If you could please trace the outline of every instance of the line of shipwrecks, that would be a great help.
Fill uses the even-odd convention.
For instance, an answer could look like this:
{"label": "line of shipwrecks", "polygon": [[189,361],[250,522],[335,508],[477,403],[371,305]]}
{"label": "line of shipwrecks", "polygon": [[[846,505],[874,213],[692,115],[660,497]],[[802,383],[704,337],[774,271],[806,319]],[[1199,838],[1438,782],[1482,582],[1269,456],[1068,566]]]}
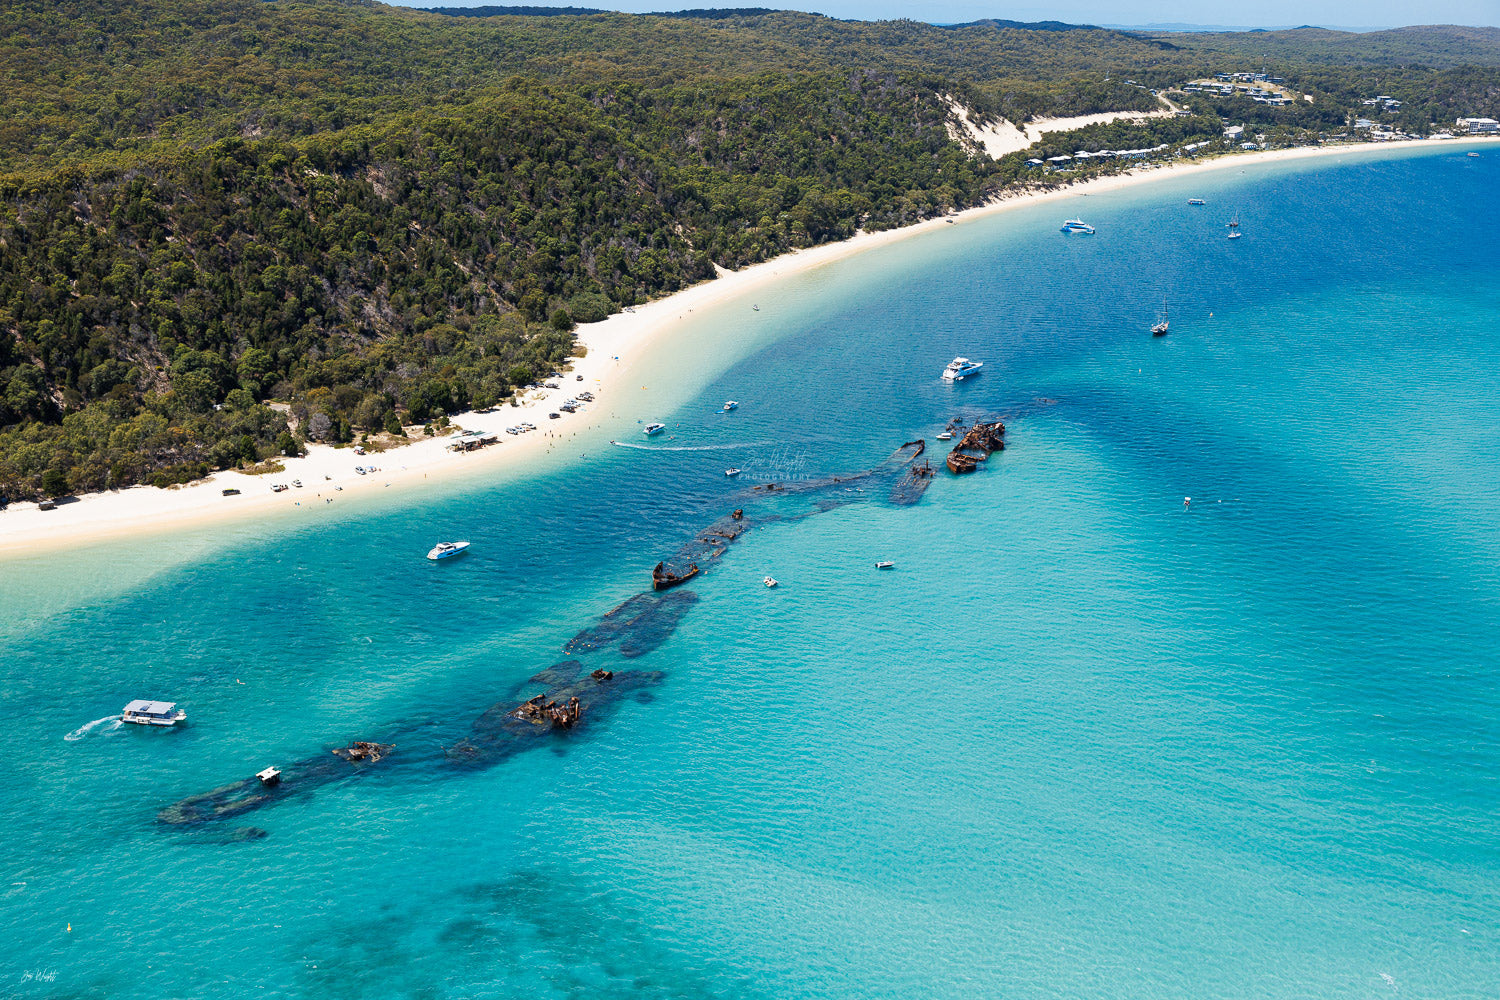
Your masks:
{"label": "line of shipwrecks", "polygon": [[[372,773],[395,775],[414,769],[490,766],[607,717],[627,696],[643,701],[664,676],[660,671],[588,669],[581,658],[613,654],[628,661],[660,648],[699,599],[691,590],[670,590],[700,575],[755,525],[799,520],[883,494],[898,507],[917,503],[934,480],[934,468],[924,459],[925,441],[906,442],[881,464],[859,473],[832,475],[800,482],[762,484],[745,491],[746,504],[713,521],[652,570],[652,590],[629,597],[573,636],[562,648],[568,658],[538,672],[474,719],[467,732],[443,740],[440,720],[422,720],[395,725],[377,741],[363,740],[314,753],[304,758],[183,799],[158,811],[159,823],[180,828],[228,820],[347,779]],[[1003,447],[1003,425],[976,422],[949,454],[947,464],[954,473],[969,473],[992,452]],[[242,826],[216,841],[232,842],[265,836],[260,828]]]}

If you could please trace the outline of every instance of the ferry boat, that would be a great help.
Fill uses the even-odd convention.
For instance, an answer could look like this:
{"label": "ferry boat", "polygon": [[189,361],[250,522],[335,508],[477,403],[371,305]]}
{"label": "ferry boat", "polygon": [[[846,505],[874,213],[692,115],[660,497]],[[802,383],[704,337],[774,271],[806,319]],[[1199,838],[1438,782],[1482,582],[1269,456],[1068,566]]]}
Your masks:
{"label": "ferry boat", "polygon": [[122,711],[121,722],[128,723],[169,727],[177,724],[185,719],[186,713],[174,703],[143,700],[136,700],[127,704]]}
{"label": "ferry boat", "polygon": [[947,366],[942,375],[943,381],[960,381],[978,372],[982,367],[984,363],[975,361],[962,357],[957,357]]}
{"label": "ferry boat", "polygon": [[1095,228],[1079,219],[1071,219],[1065,221],[1061,228],[1061,232],[1066,233],[1074,233],[1093,234],[1096,232]]}
{"label": "ferry boat", "polygon": [[427,553],[427,559],[435,561],[461,555],[470,545],[470,541],[457,541],[455,542],[440,542]]}
{"label": "ferry boat", "polygon": [[729,412],[735,410],[739,405],[738,401],[730,400],[723,403],[722,412]]}
{"label": "ferry boat", "polygon": [[653,422],[646,425],[643,432],[647,436],[653,436],[665,429],[666,424]]}
{"label": "ferry boat", "polygon": [[1191,206],[1202,206],[1206,205],[1206,200],[1199,198],[1190,198],[1187,203]]}
{"label": "ferry boat", "polygon": [[1166,300],[1164,296],[1163,307],[1163,317],[1161,321],[1151,327],[1151,332],[1154,337],[1165,336],[1169,330],[1169,314]]}

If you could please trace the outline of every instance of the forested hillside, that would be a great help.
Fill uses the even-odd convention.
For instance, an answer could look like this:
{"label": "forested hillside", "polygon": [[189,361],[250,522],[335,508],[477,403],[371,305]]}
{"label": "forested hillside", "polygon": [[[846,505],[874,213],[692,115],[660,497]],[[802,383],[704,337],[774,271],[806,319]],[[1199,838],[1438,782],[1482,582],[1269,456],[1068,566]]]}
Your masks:
{"label": "forested hillside", "polygon": [[[984,117],[1156,108],[1149,89],[1211,71],[1230,55],[1218,36],[1153,38],[1084,27],[841,22],[809,14],[749,10],[702,15],[447,16],[350,0],[13,0],[0,9],[0,498],[178,481],[304,446],[394,433],[465,407],[498,404],[569,356],[572,325],[785,251],[978,203],[1009,183],[1043,183],[1014,156],[995,162],[952,139],[949,93]],[[1344,121],[1347,97],[1372,84],[1421,90],[1425,101],[1493,99],[1497,71],[1488,66],[1340,68],[1319,54],[1290,56],[1284,72],[1328,103],[1282,110],[1288,136]],[[1194,117],[1098,128],[1056,140],[1064,150],[1218,139],[1218,109]],[[1449,40],[1482,54],[1483,38]]]}

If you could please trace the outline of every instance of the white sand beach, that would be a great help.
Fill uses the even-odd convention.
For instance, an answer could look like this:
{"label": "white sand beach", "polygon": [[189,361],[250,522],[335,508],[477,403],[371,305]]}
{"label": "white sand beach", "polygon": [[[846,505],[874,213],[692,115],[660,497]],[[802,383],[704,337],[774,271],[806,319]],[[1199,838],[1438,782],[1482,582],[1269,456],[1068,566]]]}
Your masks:
{"label": "white sand beach", "polygon": [[[847,241],[796,252],[718,278],[577,330],[583,356],[573,360],[553,389],[532,391],[516,406],[504,405],[486,413],[463,413],[452,418],[453,427],[499,435],[499,443],[466,454],[450,450],[451,438],[425,438],[384,452],[359,455],[350,447],[310,446],[307,456],[284,460],[285,471],[256,477],[228,470],[191,485],[169,489],[139,487],[82,496],[44,512],[34,503],[15,503],[0,512],[0,558],[17,557],[115,539],[202,527],[212,523],[336,507],[339,512],[392,489],[422,490],[438,480],[538,461],[566,436],[599,426],[633,382],[632,371],[651,345],[683,326],[693,311],[743,298],[789,277],[940,227],[1039,202],[1060,201],[1184,175],[1317,157],[1377,157],[1401,149],[1445,147],[1458,148],[1496,140],[1432,141],[1428,140],[1313,147],[1230,155],[1204,161],[1142,166],[1129,172],[1053,190],[1017,194],[961,213],[894,230],[860,234]],[[575,413],[549,419],[564,400],[586,390],[597,398]],[[512,436],[504,428],[526,422],[537,425],[536,432]],[[639,433],[632,412],[628,427],[618,418],[619,434]],[[302,487],[273,493],[271,485],[301,480]],[[355,467],[374,467],[377,471],[362,476]],[[223,496],[224,489],[239,489],[239,495]]]}

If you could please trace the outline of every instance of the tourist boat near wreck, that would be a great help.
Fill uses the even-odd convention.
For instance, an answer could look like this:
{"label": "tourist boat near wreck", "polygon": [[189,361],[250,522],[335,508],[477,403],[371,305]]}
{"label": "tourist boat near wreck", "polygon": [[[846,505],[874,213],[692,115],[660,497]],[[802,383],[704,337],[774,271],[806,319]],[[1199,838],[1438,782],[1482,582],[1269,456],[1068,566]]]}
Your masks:
{"label": "tourist boat near wreck", "polygon": [[168,727],[173,726],[186,719],[186,712],[173,703],[143,700],[135,700],[126,705],[122,712],[121,721],[127,723]]}
{"label": "tourist boat near wreck", "polygon": [[458,541],[454,542],[440,542],[427,553],[427,559],[436,561],[460,555],[468,549],[471,543],[467,541]]}
{"label": "tourist boat near wreck", "polygon": [[944,381],[954,382],[963,380],[977,373],[983,366],[983,362],[974,361],[963,357],[956,357],[945,369],[941,376]]}
{"label": "tourist boat near wreck", "polygon": [[653,589],[657,591],[666,590],[686,582],[701,572],[697,563],[692,563],[684,574],[677,574],[667,570],[663,561],[659,562],[653,570],[652,575]]}

